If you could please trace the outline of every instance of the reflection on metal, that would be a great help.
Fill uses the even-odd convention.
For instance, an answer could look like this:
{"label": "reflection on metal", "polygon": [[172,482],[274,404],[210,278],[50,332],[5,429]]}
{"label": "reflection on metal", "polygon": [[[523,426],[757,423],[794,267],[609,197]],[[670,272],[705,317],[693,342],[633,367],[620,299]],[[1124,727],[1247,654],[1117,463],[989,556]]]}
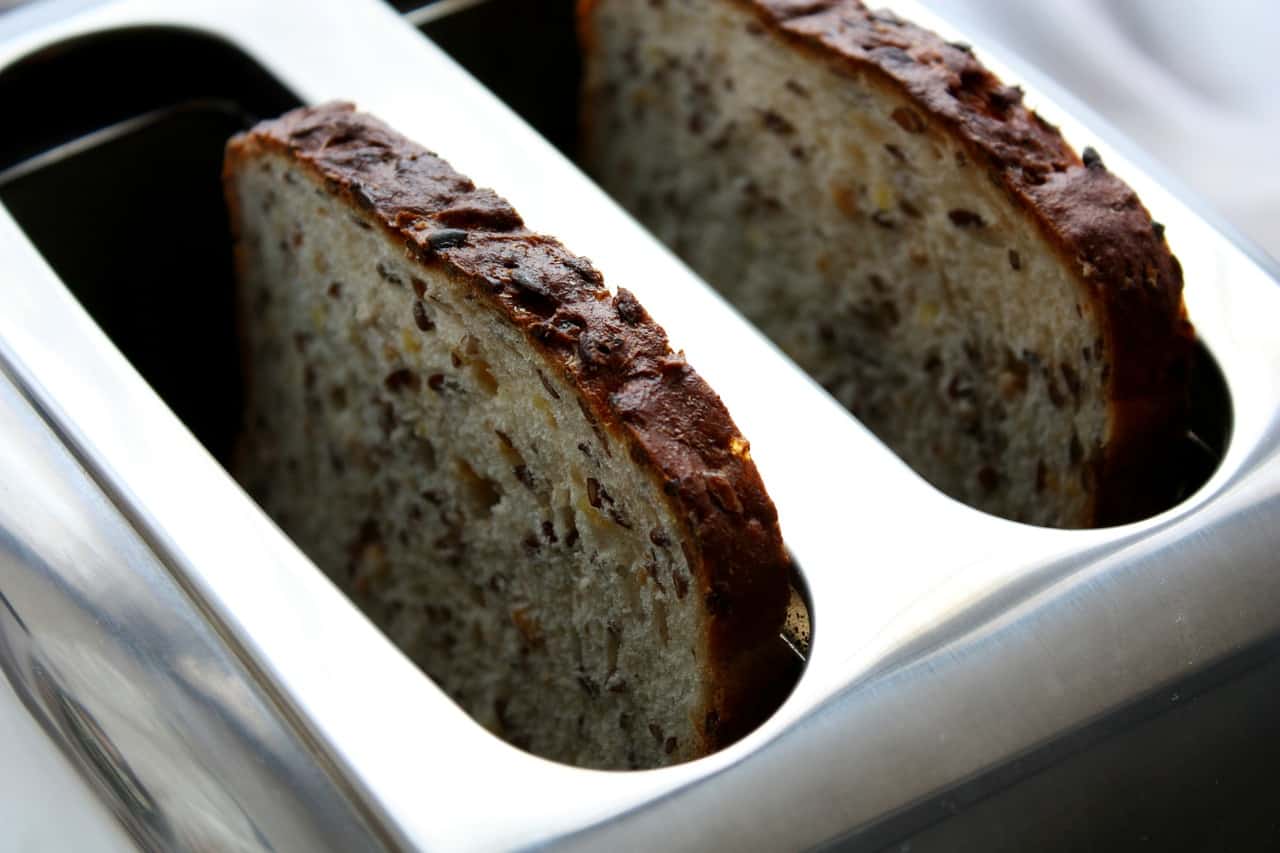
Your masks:
{"label": "reflection on metal", "polygon": [[[1077,143],[1093,142],[1165,225],[1186,272],[1188,306],[1230,389],[1233,421],[1229,451],[1208,483],[1178,507],[1142,523],[1101,531],[1044,531],[991,518],[948,501],[917,478],[508,109],[378,0],[114,0],[0,43],[0,69],[36,48],[87,33],[156,21],[210,33],[248,55],[307,102],[347,97],[438,152],[481,185],[499,187],[532,224],[593,259],[613,285],[633,290],[728,404],[775,499],[812,606],[815,632],[804,676],[785,706],[755,734],[711,758],[655,772],[601,773],[558,766],[512,749],[479,728],[411,666],[262,515],[142,381],[72,298],[9,215],[0,210],[0,362],[23,394],[4,383],[0,400],[0,609],[6,677],[139,841],[154,846],[365,849],[373,826],[390,844],[426,848],[504,848],[545,843],[596,850],[639,846],[656,837],[669,849],[806,848],[939,801],[960,782],[980,788],[991,771],[1165,686],[1175,686],[1280,630],[1280,576],[1274,551],[1280,516],[1280,290],[1274,277],[1099,134],[1031,86],[1026,99]],[[892,9],[962,39],[914,3],[896,0]]]}
{"label": "reflection on metal", "polygon": [[154,850],[211,849],[374,849],[376,842],[358,813],[141,540],[7,379],[0,374],[0,546],[0,669],[29,710],[100,793],[137,843]]}
{"label": "reflection on metal", "polygon": [[487,0],[436,0],[436,1],[406,12],[403,17],[412,26],[421,27],[487,2]]}
{"label": "reflection on metal", "polygon": [[207,99],[199,99],[156,110],[114,124],[52,148],[0,171],[0,190],[10,183],[57,162],[111,142],[167,120],[179,119],[186,113],[210,110],[232,115],[243,114],[238,105],[231,101]]}

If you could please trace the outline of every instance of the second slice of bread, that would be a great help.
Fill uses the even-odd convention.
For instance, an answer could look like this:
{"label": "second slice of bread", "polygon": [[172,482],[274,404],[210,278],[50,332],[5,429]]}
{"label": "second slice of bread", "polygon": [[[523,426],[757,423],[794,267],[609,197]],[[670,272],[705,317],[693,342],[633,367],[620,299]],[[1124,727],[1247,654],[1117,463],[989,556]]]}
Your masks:
{"label": "second slice of bread", "polygon": [[1138,197],[1090,152],[1082,161],[1055,130],[1022,105],[1022,91],[1002,84],[962,46],[852,0],[661,0],[581,0],[580,21],[586,58],[586,162],[604,185],[922,475],[953,497],[998,515],[1043,525],[1078,527],[1127,521],[1163,507],[1167,449],[1185,431],[1192,332],[1183,311],[1181,269]]}

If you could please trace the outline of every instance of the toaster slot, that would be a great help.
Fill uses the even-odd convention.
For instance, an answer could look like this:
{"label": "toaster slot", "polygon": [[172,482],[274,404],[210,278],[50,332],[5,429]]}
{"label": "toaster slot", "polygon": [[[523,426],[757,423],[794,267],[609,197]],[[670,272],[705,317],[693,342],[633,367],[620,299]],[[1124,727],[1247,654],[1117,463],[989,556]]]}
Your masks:
{"label": "toaster slot", "polygon": [[[66,285],[136,367],[212,453],[226,462],[240,422],[241,394],[229,228],[219,180],[225,140],[258,119],[297,106],[297,99],[231,45],[188,31],[149,29],[111,32],[65,44],[30,57],[0,73],[0,99],[20,118],[0,142],[0,199]],[[76,104],[64,110],[41,109],[47,103]]]}
{"label": "toaster slot", "polygon": [[[577,156],[577,101],[582,78],[572,0],[531,4],[517,0],[472,0],[460,3],[437,2],[409,12],[409,19],[420,21],[423,32],[464,66],[571,159]],[[1162,481],[1151,486],[1161,497],[1155,511],[1170,509],[1197,492],[1209,479],[1226,453],[1231,431],[1232,407],[1227,385],[1210,350],[1200,341],[1195,349],[1192,371],[1192,412],[1188,434],[1171,450],[1170,464],[1157,475]],[[535,66],[539,74],[527,73]]]}
{"label": "toaster slot", "polygon": [[581,60],[574,29],[574,0],[541,0],[535,4],[520,0],[483,0],[458,3],[444,0],[407,12],[409,21],[420,21],[422,31],[571,159],[576,155],[578,134],[577,96],[581,79]]}
{"label": "toaster slot", "polygon": [[420,30],[470,72],[561,151],[572,159],[577,155],[578,125],[578,93],[581,80],[581,63],[574,22],[575,0],[544,0],[535,4],[516,0],[474,0],[460,3],[446,1],[427,4],[408,2],[396,4],[407,11],[406,19],[420,25]]}

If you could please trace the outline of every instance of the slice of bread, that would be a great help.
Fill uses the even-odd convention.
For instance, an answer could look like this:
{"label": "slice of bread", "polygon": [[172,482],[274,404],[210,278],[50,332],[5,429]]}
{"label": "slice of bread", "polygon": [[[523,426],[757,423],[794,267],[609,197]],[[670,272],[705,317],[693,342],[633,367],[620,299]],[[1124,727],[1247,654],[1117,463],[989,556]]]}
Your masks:
{"label": "slice of bread", "polygon": [[596,768],[652,767],[698,757],[740,736],[768,713],[784,663],[778,638],[788,600],[788,567],[774,511],[741,436],[723,405],[629,292],[609,293],[596,269],[551,238],[531,233],[507,202],[463,177],[434,155],[348,105],[333,104],[291,112],[229,142],[224,177],[236,242],[248,397],[246,430],[235,474],[279,524],[378,625],[475,718],[512,743],[546,757]]}
{"label": "slice of bread", "polygon": [[951,44],[889,13],[869,11],[856,0],[581,0],[578,19],[586,58],[584,136],[586,164],[605,186],[923,476],[949,495],[995,514],[1040,525],[1082,527],[1128,521],[1167,506],[1167,452],[1185,432],[1193,335],[1183,307],[1181,271],[1156,224],[1133,192],[1086,149],[1083,162],[1052,127],[1022,105],[1022,91],[1001,84],[963,44]]}

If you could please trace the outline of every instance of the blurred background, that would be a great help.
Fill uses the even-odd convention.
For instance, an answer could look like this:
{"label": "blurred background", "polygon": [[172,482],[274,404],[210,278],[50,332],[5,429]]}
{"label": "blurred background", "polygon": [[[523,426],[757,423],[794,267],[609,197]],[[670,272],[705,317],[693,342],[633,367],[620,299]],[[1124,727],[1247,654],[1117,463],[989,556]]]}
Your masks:
{"label": "blurred background", "polygon": [[[1040,0],[922,0],[927,6],[971,33],[978,43],[991,43],[1033,65],[1089,105],[1138,144],[1169,171],[1205,198],[1273,257],[1280,260],[1280,48],[1280,4],[1273,0]],[[1070,140],[1079,148],[1089,140]]]}

